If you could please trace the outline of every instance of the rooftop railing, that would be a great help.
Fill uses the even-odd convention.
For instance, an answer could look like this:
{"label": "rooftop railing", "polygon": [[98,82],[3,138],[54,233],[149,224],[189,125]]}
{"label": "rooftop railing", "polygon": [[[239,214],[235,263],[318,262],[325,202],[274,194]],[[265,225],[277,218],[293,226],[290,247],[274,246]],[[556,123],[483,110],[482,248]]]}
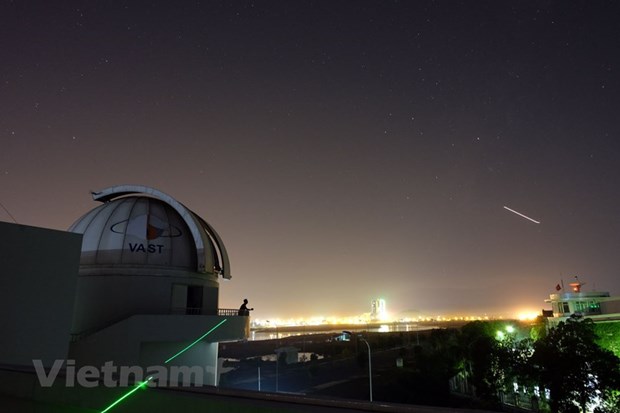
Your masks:
{"label": "rooftop railing", "polygon": [[223,316],[227,317],[234,316],[238,316],[238,309],[218,309],[218,316]]}
{"label": "rooftop railing", "polygon": [[77,342],[85,337],[119,322],[133,315],[146,315],[144,314],[153,315],[177,314],[184,315],[214,315],[226,317],[238,316],[238,309],[217,309],[217,313],[203,313],[203,309],[198,307],[174,307],[167,311],[155,312],[151,310],[144,312],[135,312],[132,314],[121,317],[109,322],[102,326],[94,328],[78,333],[71,334],[71,342]]}

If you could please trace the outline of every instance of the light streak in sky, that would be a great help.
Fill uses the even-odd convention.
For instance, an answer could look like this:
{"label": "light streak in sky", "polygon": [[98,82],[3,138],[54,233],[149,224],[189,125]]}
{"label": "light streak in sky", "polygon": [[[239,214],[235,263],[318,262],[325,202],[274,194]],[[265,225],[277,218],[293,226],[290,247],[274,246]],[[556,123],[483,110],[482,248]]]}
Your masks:
{"label": "light streak in sky", "polygon": [[537,224],[540,224],[540,221],[537,221],[527,216],[512,209],[506,206],[503,207],[503,208],[520,216],[533,222]]}

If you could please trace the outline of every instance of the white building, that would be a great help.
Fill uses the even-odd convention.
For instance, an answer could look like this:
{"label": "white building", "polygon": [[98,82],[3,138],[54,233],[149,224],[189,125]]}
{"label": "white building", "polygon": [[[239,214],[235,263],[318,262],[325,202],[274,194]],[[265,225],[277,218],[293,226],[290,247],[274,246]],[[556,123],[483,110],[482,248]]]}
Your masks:
{"label": "white building", "polygon": [[76,221],[67,232],[49,230],[5,223],[1,225],[2,307],[6,320],[0,355],[0,363],[32,366],[32,359],[42,359],[45,366],[50,366],[55,359],[75,360],[76,366],[102,367],[108,361],[116,366],[139,367],[163,366],[169,369],[200,368],[200,376],[190,376],[192,383],[216,385],[218,381],[218,342],[247,339],[249,331],[249,316],[237,316],[237,310],[218,310],[219,277],[231,279],[228,255],[220,237],[207,222],[170,196],[154,189],[142,186],[123,185],[105,189],[92,195],[101,204]]}
{"label": "white building", "polygon": [[105,189],[92,195],[95,200],[104,203],[83,216],[70,227],[70,231],[83,234],[80,268],[77,286],[70,355],[78,364],[100,365],[111,359],[118,365],[139,365],[144,367],[160,365],[215,326],[221,325],[172,362],[170,366],[191,367],[197,366],[206,367],[203,383],[217,385],[218,341],[246,339],[249,331],[249,317],[239,317],[233,310],[222,313],[218,311],[219,277],[231,279],[229,259],[221,238],[207,222],[170,196],[152,188],[141,186],[122,185]]}
{"label": "white building", "polygon": [[601,322],[620,321],[620,296],[611,296],[609,292],[595,291],[582,291],[585,284],[577,280],[569,285],[569,291],[565,291],[559,286],[558,292],[551,295],[544,301],[551,304],[553,316],[548,318],[551,328],[573,315],[583,316],[591,319],[595,322]]}

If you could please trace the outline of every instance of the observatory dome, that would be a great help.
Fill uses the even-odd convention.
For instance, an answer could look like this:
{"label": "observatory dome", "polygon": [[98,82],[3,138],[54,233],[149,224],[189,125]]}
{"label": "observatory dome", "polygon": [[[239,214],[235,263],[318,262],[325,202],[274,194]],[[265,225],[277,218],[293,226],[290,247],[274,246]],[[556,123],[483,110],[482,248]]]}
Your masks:
{"label": "observatory dome", "polygon": [[83,234],[81,267],[95,269],[99,268],[109,270],[115,268],[169,269],[219,275],[230,278],[228,258],[223,244],[219,236],[207,222],[170,196],[152,188],[142,186],[122,185],[105,189],[92,195],[94,199],[104,203],[79,218],[68,230]]}

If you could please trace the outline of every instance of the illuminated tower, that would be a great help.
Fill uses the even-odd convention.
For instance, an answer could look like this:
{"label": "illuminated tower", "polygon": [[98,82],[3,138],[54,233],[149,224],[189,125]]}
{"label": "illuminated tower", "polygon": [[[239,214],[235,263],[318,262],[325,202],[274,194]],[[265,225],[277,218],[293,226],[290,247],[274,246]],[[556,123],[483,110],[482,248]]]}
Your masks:
{"label": "illuminated tower", "polygon": [[372,321],[378,321],[385,320],[387,316],[386,309],[386,303],[384,299],[378,298],[380,299],[373,299],[371,302],[371,312],[370,317]]}

